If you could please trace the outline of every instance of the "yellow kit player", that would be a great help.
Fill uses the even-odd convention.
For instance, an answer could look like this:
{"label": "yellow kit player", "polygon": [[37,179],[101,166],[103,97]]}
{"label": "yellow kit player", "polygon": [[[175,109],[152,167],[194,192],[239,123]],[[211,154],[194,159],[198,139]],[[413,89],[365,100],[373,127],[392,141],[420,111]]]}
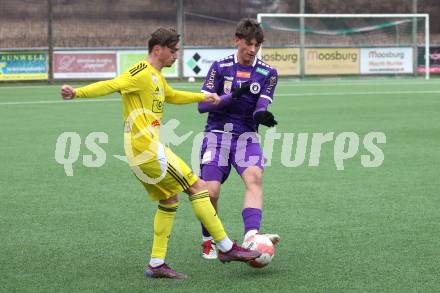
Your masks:
{"label": "yellow kit player", "polygon": [[195,93],[175,90],[170,87],[161,73],[162,67],[169,67],[175,62],[179,48],[179,35],[172,29],[159,28],[151,36],[148,43],[149,54],[146,60],[140,62],[119,76],[111,80],[102,81],[75,89],[68,85],[62,85],[61,94],[66,101],[75,98],[88,98],[107,95],[118,91],[122,95],[124,123],[124,148],[128,161],[133,172],[146,189],[151,199],[159,202],[153,225],[154,234],[152,251],[150,261],[144,272],[147,277],[180,279],[188,277],[184,274],[173,270],[165,263],[168,241],[179,202],[178,195],[182,191],[188,194],[196,217],[201,221],[218,244],[220,261],[224,262],[235,261],[250,261],[260,256],[259,252],[245,249],[232,242],[228,237],[218,216],[210,201],[206,183],[197,177],[185,163],[167,147],[159,143],[159,128],[165,103],[178,104],[185,104],[205,101],[216,105],[221,101],[216,93]]}

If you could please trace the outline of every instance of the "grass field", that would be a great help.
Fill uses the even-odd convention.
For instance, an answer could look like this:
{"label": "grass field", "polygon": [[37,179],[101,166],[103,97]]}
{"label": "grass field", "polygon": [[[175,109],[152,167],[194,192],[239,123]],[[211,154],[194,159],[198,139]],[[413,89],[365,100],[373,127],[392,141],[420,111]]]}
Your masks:
{"label": "grass field", "polygon": [[[112,157],[123,154],[121,104],[117,95],[86,102],[62,102],[59,97],[59,86],[0,86],[1,147],[0,158],[0,292],[307,292],[438,292],[440,285],[440,175],[440,80],[362,80],[280,81],[275,101],[271,107],[279,123],[277,131],[281,133],[333,133],[354,132],[360,136],[359,153],[344,162],[344,171],[337,171],[334,160],[334,141],[323,145],[319,165],[314,167],[308,166],[309,144],[305,163],[295,168],[287,168],[281,162],[281,139],[275,142],[272,165],[266,169],[264,181],[265,199],[263,231],[280,233],[282,239],[273,262],[265,269],[259,270],[237,263],[223,265],[216,261],[211,262],[200,259],[200,227],[184,194],[176,220],[167,258],[172,267],[190,275],[191,279],[179,282],[167,280],[145,280],[142,270],[148,259],[152,240],[152,219],[157,206],[149,199],[125,163]],[[234,172],[223,188],[220,206],[220,215],[231,238],[242,240],[241,206],[243,186]],[[65,131],[77,132],[82,140],[80,157],[73,166],[74,176],[68,177],[54,156],[57,137]],[[178,106],[167,105],[165,120],[175,118],[181,122],[175,133],[198,132],[203,128],[206,117],[196,113],[194,105]],[[97,131],[108,133],[109,143],[101,145],[107,154],[106,164],[99,168],[83,167],[82,156],[91,154],[84,144],[87,134]],[[362,167],[360,156],[368,153],[362,145],[363,136],[374,131],[386,134],[386,143],[378,145],[384,154],[383,164],[375,168]],[[190,158],[193,137],[173,150],[184,158]],[[179,84],[175,88],[198,90],[200,84]]]}

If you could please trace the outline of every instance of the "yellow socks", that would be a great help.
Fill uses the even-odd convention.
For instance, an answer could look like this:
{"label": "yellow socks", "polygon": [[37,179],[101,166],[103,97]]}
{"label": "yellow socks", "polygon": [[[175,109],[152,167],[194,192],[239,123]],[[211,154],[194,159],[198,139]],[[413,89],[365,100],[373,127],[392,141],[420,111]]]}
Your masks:
{"label": "yellow socks", "polygon": [[178,202],[173,204],[159,204],[154,220],[154,232],[152,252],[151,257],[164,260],[166,255],[168,242],[172,229],[174,220],[178,206]]}
{"label": "yellow socks", "polygon": [[196,216],[199,220],[205,226],[208,231],[212,236],[216,242],[218,242],[223,239],[227,236],[225,232],[222,224],[215,210],[210,201],[208,190],[204,190],[189,197],[193,209]]}
{"label": "yellow socks", "polygon": [[[222,224],[215,210],[210,201],[208,190],[204,190],[189,197],[196,217],[200,220],[218,244],[225,244],[218,247],[223,251],[228,251],[233,244],[227,236]],[[162,263],[166,256],[168,241],[172,230],[173,224],[177,209],[178,203],[172,204],[159,204],[154,220],[154,234],[151,258],[154,262],[153,266]]]}

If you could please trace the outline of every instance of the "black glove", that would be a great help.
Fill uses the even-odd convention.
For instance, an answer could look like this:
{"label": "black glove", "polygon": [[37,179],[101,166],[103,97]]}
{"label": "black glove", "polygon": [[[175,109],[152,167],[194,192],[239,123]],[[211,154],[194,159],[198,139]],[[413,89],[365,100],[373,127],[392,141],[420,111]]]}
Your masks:
{"label": "black glove", "polygon": [[275,121],[274,116],[271,112],[267,111],[258,111],[260,112],[256,112],[254,116],[254,119],[257,124],[261,124],[266,126],[268,127],[272,127],[278,124],[276,120]]}
{"label": "black glove", "polygon": [[233,90],[232,93],[232,99],[234,100],[238,100],[242,95],[250,92],[250,82],[243,82],[245,83],[240,83],[240,87]]}

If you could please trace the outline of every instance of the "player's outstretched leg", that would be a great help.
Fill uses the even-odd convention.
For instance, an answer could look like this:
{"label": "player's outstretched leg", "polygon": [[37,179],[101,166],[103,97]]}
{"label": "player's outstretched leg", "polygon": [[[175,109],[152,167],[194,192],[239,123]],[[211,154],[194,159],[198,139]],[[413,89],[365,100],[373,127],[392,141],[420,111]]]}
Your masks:
{"label": "player's outstretched leg", "polygon": [[[217,259],[218,257],[217,247],[215,241],[205,227],[201,223],[202,231],[202,250],[201,254],[202,258],[206,260],[210,260]],[[205,181],[207,185],[210,197],[211,203],[217,212],[217,203],[220,193],[221,183],[221,179],[217,180]],[[205,175],[204,172],[208,172],[206,166],[201,170],[202,176]],[[212,166],[207,166],[210,167]]]}
{"label": "player's outstretched leg", "polygon": [[218,255],[219,260],[223,262],[236,261],[241,261],[246,262],[258,258],[261,254],[260,252],[253,250],[249,250],[241,247],[231,241],[224,230],[222,223],[217,214],[210,200],[208,191],[205,182],[201,180],[199,180],[185,191],[189,196],[194,213],[199,220],[206,228],[215,240],[219,250]]}
{"label": "player's outstretched leg", "polygon": [[219,248],[218,255],[218,259],[223,263],[234,261],[248,262],[253,260],[261,256],[261,253],[256,250],[250,250],[239,245],[234,242],[233,243],[231,249],[227,251],[223,251],[223,250]]}

